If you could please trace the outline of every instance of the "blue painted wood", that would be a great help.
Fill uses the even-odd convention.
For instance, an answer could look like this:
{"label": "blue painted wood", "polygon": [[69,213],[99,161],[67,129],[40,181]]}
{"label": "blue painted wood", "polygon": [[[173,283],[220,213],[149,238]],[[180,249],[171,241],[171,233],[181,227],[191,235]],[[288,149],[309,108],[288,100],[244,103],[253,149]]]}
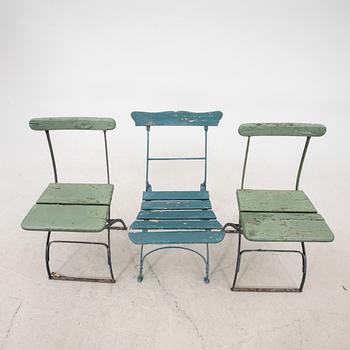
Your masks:
{"label": "blue painted wood", "polygon": [[112,118],[81,117],[50,117],[48,118],[34,118],[30,120],[29,124],[31,129],[36,130],[113,130],[116,126],[115,120]]}
{"label": "blue painted wood", "polygon": [[143,220],[141,221],[136,221],[129,227],[134,230],[147,229],[155,230],[158,229],[162,230],[167,229],[165,230],[178,229],[222,229],[222,225],[216,220],[180,220],[182,221],[174,220],[169,220],[149,221]]}
{"label": "blue painted wood", "polygon": [[175,200],[169,201],[144,201],[142,204],[141,209],[146,210],[164,210],[185,209],[211,209],[211,204],[209,200]]}
{"label": "blue painted wood", "polygon": [[137,217],[138,220],[145,219],[155,219],[172,220],[172,219],[176,220],[185,219],[183,220],[196,219],[216,219],[215,213],[211,210],[206,210],[190,211],[192,210],[184,211],[179,210],[173,211],[148,211],[141,210]]}
{"label": "blue painted wood", "polygon": [[131,113],[131,114],[136,126],[217,126],[219,122],[223,115],[221,111],[207,112],[199,113],[184,111],[176,111],[154,112],[145,112],[135,111]]}
{"label": "blue painted wood", "polygon": [[143,192],[143,199],[146,200],[208,200],[209,198],[209,193],[206,191],[147,191]]}
{"label": "blue painted wood", "polygon": [[164,232],[129,232],[129,237],[132,242],[136,244],[193,244],[210,243],[214,244],[222,241],[224,237],[224,231],[166,231]]}
{"label": "blue painted wood", "polygon": [[303,123],[247,123],[239,126],[239,134],[243,136],[291,136],[318,137],[324,135],[326,132],[326,128],[323,124]]}

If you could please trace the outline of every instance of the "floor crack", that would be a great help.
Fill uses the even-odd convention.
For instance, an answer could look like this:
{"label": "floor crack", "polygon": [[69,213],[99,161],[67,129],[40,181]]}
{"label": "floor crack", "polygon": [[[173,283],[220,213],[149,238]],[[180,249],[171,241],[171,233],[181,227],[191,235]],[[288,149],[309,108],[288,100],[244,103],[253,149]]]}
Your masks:
{"label": "floor crack", "polygon": [[200,343],[202,350],[206,350],[206,348],[204,344],[204,338],[195,322],[188,314],[184,309],[180,307],[179,303],[177,300],[176,296],[167,290],[161,282],[149,263],[147,263],[150,271],[165,294],[168,297],[172,300],[175,306],[176,311],[184,316],[187,321],[191,324],[197,335],[200,340]]}
{"label": "floor crack", "polygon": [[16,317],[22,305],[22,301],[18,306],[13,315],[8,329],[7,330],[6,334],[1,346],[1,350],[3,350],[4,347],[6,342],[9,337],[10,334]]}

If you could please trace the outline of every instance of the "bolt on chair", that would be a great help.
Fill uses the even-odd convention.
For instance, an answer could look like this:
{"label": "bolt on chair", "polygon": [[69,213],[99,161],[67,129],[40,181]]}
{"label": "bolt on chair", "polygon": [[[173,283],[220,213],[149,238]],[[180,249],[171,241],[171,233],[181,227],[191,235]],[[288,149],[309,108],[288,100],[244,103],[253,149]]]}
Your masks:
{"label": "bolt on chair", "polygon": [[[220,243],[224,237],[221,224],[216,220],[206,188],[207,174],[207,135],[209,126],[217,126],[222,116],[221,112],[194,113],[183,111],[174,112],[170,111],[157,113],[135,112],[131,114],[136,126],[145,126],[147,131],[146,166],[146,189],[143,193],[141,208],[136,219],[130,227],[129,238],[135,244],[140,246],[140,261],[139,272],[137,280],[142,283],[143,277],[143,268],[146,257],[157,251],[175,248],[190,251],[201,257],[205,265],[205,274],[204,281],[209,284],[209,244]],[[204,156],[196,157],[151,157],[149,141],[151,128],[155,126],[198,126],[204,128]],[[149,181],[149,163],[153,161],[176,161],[179,160],[193,160],[204,161],[204,179],[199,191],[154,191]],[[206,248],[206,257],[196,250],[183,246],[183,244],[203,244]],[[162,245],[159,247],[144,253],[144,245]]]}
{"label": "bolt on chair", "polygon": [[[95,282],[115,283],[112,267],[111,252],[110,229],[126,230],[127,228],[123,220],[110,218],[110,208],[114,186],[110,182],[107,142],[107,131],[114,129],[116,125],[113,118],[94,118],[56,117],[54,118],[33,118],[29,124],[31,129],[45,132],[50,152],[54,175],[54,183],[50,183],[30,210],[22,222],[22,229],[32,231],[48,231],[45,250],[45,259],[48,279],[61,280]],[[51,130],[92,130],[103,131],[107,178],[107,184],[58,183],[57,169],[50,134]],[[65,276],[59,273],[51,271],[49,263],[50,259],[50,248],[52,244],[79,244],[105,246],[107,253],[107,261],[110,273],[110,278],[92,278]],[[100,232],[107,229],[107,243],[75,240],[50,240],[52,233],[56,231],[65,232]],[[117,223],[122,226],[112,226]]]}
{"label": "bolt on chair", "polygon": [[[321,124],[298,123],[250,123],[239,126],[239,135],[247,137],[247,142],[241,184],[241,188],[236,191],[239,209],[239,224],[228,223],[223,228],[234,227],[233,232],[238,232],[238,249],[235,273],[231,291],[280,292],[302,292],[306,276],[307,266],[305,242],[331,242],[335,237],[323,218],[303,191],[299,190],[300,176],[311,137],[319,137],[325,134],[327,128]],[[295,190],[270,190],[244,189],[244,183],[251,137],[257,136],[294,136],[307,138],[306,140],[297,174]],[[251,252],[264,252],[295,253],[300,254],[302,262],[302,278],[298,288],[261,288],[237,287],[237,278],[240,270],[242,254]],[[248,240],[258,242],[296,242],[301,244],[301,250],[251,249],[241,250],[242,235]]]}

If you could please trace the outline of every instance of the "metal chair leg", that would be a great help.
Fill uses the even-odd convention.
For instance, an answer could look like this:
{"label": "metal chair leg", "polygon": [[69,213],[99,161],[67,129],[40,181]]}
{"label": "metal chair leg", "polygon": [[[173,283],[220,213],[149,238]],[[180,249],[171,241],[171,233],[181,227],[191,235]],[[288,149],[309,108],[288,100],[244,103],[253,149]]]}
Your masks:
{"label": "metal chair leg", "polygon": [[143,260],[144,262],[143,253],[143,243],[141,246],[140,257],[140,261],[139,274],[137,278],[138,283],[143,281]]}

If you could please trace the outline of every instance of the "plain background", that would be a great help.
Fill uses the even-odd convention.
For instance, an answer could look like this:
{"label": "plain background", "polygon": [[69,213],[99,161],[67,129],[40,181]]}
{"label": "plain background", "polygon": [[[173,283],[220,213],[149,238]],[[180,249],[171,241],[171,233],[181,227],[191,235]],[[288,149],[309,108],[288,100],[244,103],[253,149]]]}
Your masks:
{"label": "plain background", "polygon": [[[122,349],[145,348],[240,349],[261,348],[348,349],[350,320],[349,235],[347,231],[350,169],[349,163],[350,29],[350,1],[327,1],[192,1],[36,1],[0,0],[0,152],[1,156],[0,315],[0,343],[5,348],[107,348],[113,344]],[[193,271],[190,266],[197,258],[181,253],[152,258],[163,285],[157,285],[155,276],[149,275],[141,286],[135,282],[138,249],[128,241],[126,233],[119,233],[113,237],[113,259],[119,280],[114,287],[54,283],[47,281],[43,263],[44,234],[22,231],[19,223],[53,175],[44,133],[29,130],[28,123],[31,117],[58,116],[109,116],[116,119],[117,129],[109,133],[111,180],[115,185],[112,216],[122,217],[129,225],[136,216],[144,187],[145,129],[134,125],[129,113],[134,110],[156,111],[169,110],[210,111],[221,110],[224,115],[218,128],[209,128],[208,187],[217,216],[222,223],[239,220],[234,190],[239,187],[246,139],[238,135],[238,125],[247,122],[312,122],[325,124],[328,130],[324,137],[312,139],[302,175],[301,185],[335,233],[336,241],[329,245],[314,244],[310,249],[309,274],[303,295],[291,296],[231,295],[229,289],[233,272],[236,244],[236,237],[227,237],[222,245],[214,247],[212,283],[206,288],[199,278],[202,266]],[[247,188],[293,188],[304,140],[300,138],[255,138],[252,142],[246,181]],[[60,181],[103,182],[105,178],[102,134],[95,132],[53,132]],[[203,135],[202,128],[154,128],[151,133],[151,151],[154,156],[202,155]],[[202,174],[199,162],[154,164],[149,172],[154,189],[199,189]],[[277,271],[268,269],[277,262],[266,257],[265,270],[249,270],[254,284],[263,274],[274,275]],[[85,256],[86,251],[74,247],[67,256],[64,250],[58,252],[58,267],[75,254]],[[214,313],[216,302],[220,312],[215,316],[197,311],[212,302]],[[271,284],[297,283],[298,278],[284,280],[282,272]],[[82,295],[100,309],[86,311],[86,304],[80,303]],[[157,305],[154,292],[165,300],[174,297],[170,304]],[[114,303],[115,314],[99,314],[104,308],[111,309],[111,297]],[[146,322],[140,315],[140,308],[148,306],[147,313]],[[250,265],[258,269],[261,260],[252,258]],[[280,264],[293,265],[294,260],[281,259]],[[188,302],[195,294],[199,305]],[[243,315],[238,326],[236,320],[239,312]],[[268,318],[259,319],[256,310]],[[107,324],[108,335],[100,328]],[[137,315],[136,324],[128,319]],[[211,289],[209,297],[202,288]],[[146,300],[137,300],[141,292]],[[46,301],[45,312],[39,308]],[[74,271],[76,260],[69,267]],[[177,327],[182,318],[185,325]],[[177,310],[183,308],[185,316]]]}

